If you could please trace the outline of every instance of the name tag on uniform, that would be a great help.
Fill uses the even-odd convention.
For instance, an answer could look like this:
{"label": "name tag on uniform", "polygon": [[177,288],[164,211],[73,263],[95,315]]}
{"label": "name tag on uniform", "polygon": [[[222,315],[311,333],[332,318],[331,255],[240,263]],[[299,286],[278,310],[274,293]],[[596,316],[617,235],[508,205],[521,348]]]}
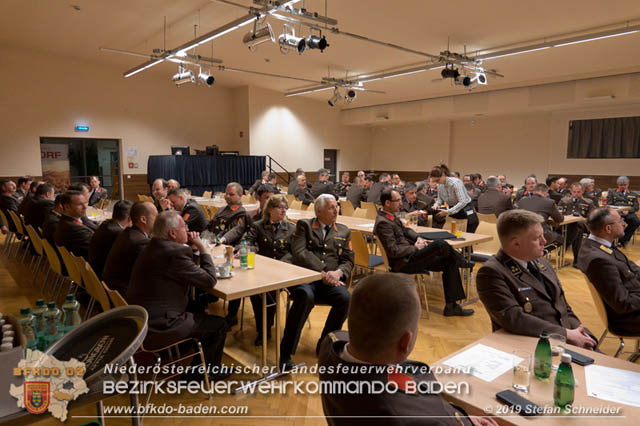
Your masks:
{"label": "name tag on uniform", "polygon": [[465,212],[467,216],[471,216],[471,215],[475,214],[475,211],[473,210],[469,210],[465,211]]}
{"label": "name tag on uniform", "polygon": [[521,287],[523,288],[518,288],[518,290],[519,292],[532,290],[532,288],[530,287]]}

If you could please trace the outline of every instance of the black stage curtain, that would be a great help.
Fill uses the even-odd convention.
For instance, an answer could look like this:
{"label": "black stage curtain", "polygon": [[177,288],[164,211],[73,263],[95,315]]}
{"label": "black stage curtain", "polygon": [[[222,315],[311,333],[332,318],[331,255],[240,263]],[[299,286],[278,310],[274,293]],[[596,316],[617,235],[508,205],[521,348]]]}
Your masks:
{"label": "black stage curtain", "polygon": [[147,179],[150,186],[156,178],[176,179],[182,187],[186,187],[195,195],[200,195],[205,191],[224,191],[227,184],[234,181],[240,183],[243,187],[248,189],[255,181],[261,177],[261,173],[266,167],[266,157],[262,156],[188,156],[158,155],[160,156],[149,156],[147,170]]}
{"label": "black stage curtain", "polygon": [[576,120],[570,122],[569,140],[567,158],[640,158],[640,117],[622,117],[616,118],[585,120]]}

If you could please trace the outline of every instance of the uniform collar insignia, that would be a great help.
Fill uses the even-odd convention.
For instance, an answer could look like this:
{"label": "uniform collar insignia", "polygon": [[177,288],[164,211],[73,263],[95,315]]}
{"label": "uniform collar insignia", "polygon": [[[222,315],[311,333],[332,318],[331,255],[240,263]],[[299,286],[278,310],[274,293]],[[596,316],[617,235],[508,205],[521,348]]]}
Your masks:
{"label": "uniform collar insignia", "polygon": [[388,382],[396,384],[398,388],[407,393],[415,393],[415,390],[409,392],[407,388],[410,384],[412,389],[416,389],[415,382],[413,378],[405,374],[400,373],[395,371],[392,368],[388,375]]}
{"label": "uniform collar insignia", "polygon": [[334,230],[337,232],[338,228],[337,230],[337,225],[335,222],[333,225]]}
{"label": "uniform collar insignia", "polygon": [[239,205],[234,205],[230,207],[232,208],[231,209],[232,211],[236,211],[239,207]]}
{"label": "uniform collar insignia", "polygon": [[318,229],[319,227],[319,223],[315,218],[312,225],[313,230],[314,229]]}
{"label": "uniform collar insignia", "polygon": [[516,261],[510,258],[503,263],[510,269],[511,273],[515,276],[518,276],[522,274],[522,271],[520,267]]}
{"label": "uniform collar insignia", "polygon": [[613,250],[611,248],[604,246],[606,245],[601,244],[599,247],[602,251],[608,254],[613,254]]}
{"label": "uniform collar insignia", "polygon": [[388,213],[387,214],[386,212],[385,217],[388,219],[392,221],[394,221],[395,217],[392,215]]}

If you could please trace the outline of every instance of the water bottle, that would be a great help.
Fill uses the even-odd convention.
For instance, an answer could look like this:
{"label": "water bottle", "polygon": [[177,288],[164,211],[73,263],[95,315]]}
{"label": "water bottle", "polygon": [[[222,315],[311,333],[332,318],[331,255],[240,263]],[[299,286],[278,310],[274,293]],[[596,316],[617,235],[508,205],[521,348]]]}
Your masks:
{"label": "water bottle", "polygon": [[574,399],[575,382],[571,365],[571,355],[564,352],[561,359],[561,363],[558,368],[555,379],[554,394],[554,404],[558,407],[564,409],[573,403]]}
{"label": "water bottle", "polygon": [[37,349],[37,339],[34,330],[33,325],[34,321],[34,317],[31,313],[29,307],[24,307],[20,309],[20,316],[18,321],[22,329],[22,332],[27,342],[26,347],[29,349]]}
{"label": "water bottle", "polygon": [[50,301],[47,306],[48,308],[44,315],[46,322],[46,328],[44,342],[46,349],[50,346],[60,338],[62,337],[63,333],[61,332],[60,319],[62,315],[61,311],[57,307],[55,301]]}
{"label": "water bottle", "polygon": [[37,346],[41,351],[43,348],[43,338],[45,334],[46,324],[44,314],[47,308],[44,299],[38,299],[32,313],[34,317],[34,331],[38,342]]}
{"label": "water bottle", "polygon": [[242,237],[239,252],[240,261],[240,265],[242,269],[247,269],[248,267],[248,250],[246,242],[247,241],[243,238]]}
{"label": "water bottle", "polygon": [[69,294],[66,296],[66,300],[62,307],[64,314],[64,319],[62,327],[62,332],[66,334],[66,333],[70,331],[77,326],[81,324],[82,320],[79,311],[80,305],[73,294]]}
{"label": "water bottle", "polygon": [[548,332],[542,331],[541,335],[535,350],[534,371],[535,376],[539,379],[545,380],[550,377],[552,364],[552,353],[550,343],[548,337]]}

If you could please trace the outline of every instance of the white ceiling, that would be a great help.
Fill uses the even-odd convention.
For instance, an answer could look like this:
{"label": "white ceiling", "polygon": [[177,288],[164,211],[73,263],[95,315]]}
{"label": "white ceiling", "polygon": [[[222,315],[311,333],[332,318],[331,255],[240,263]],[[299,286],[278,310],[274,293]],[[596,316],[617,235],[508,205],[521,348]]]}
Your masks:
{"label": "white ceiling", "polygon": [[[434,54],[446,49],[448,38],[451,42],[451,50],[462,53],[465,45],[468,52],[527,42],[624,22],[637,23],[640,19],[640,1],[636,0],[540,0],[530,1],[500,0],[480,1],[462,0],[451,2],[424,0],[327,0],[327,15],[338,20],[338,29]],[[82,60],[104,63],[119,74],[145,61],[141,58],[97,51],[100,46],[146,53],[164,46],[163,24],[167,16],[166,48],[171,49],[193,38],[195,24],[198,36],[245,14],[242,9],[212,1],[200,0],[3,0],[0,4],[0,41]],[[276,44],[264,44],[252,53],[241,42],[242,36],[249,30],[248,26],[225,35],[197,49],[197,54],[222,58],[226,66],[317,80],[329,75],[340,78],[350,75],[369,73],[404,65],[426,63],[423,57],[334,34],[327,34],[330,47],[322,53],[318,51],[282,55]],[[485,65],[505,75],[503,79],[489,78],[488,90],[640,71],[640,33],[486,61]],[[364,84],[367,88],[385,90],[386,94],[359,93],[351,108],[386,103],[467,93],[461,86],[452,87],[449,81],[431,82],[440,75],[438,70]],[[295,81],[216,70],[216,84],[227,87],[251,85],[282,91],[306,85]],[[178,66],[165,63],[131,77],[140,80],[150,73],[166,76],[167,84]],[[307,10],[325,14],[325,0],[307,0],[303,3]],[[324,101],[330,97],[330,90],[303,96]],[[269,18],[277,37],[281,31],[283,22]],[[234,0],[249,6],[249,0]],[[77,12],[71,5],[80,6]]]}

